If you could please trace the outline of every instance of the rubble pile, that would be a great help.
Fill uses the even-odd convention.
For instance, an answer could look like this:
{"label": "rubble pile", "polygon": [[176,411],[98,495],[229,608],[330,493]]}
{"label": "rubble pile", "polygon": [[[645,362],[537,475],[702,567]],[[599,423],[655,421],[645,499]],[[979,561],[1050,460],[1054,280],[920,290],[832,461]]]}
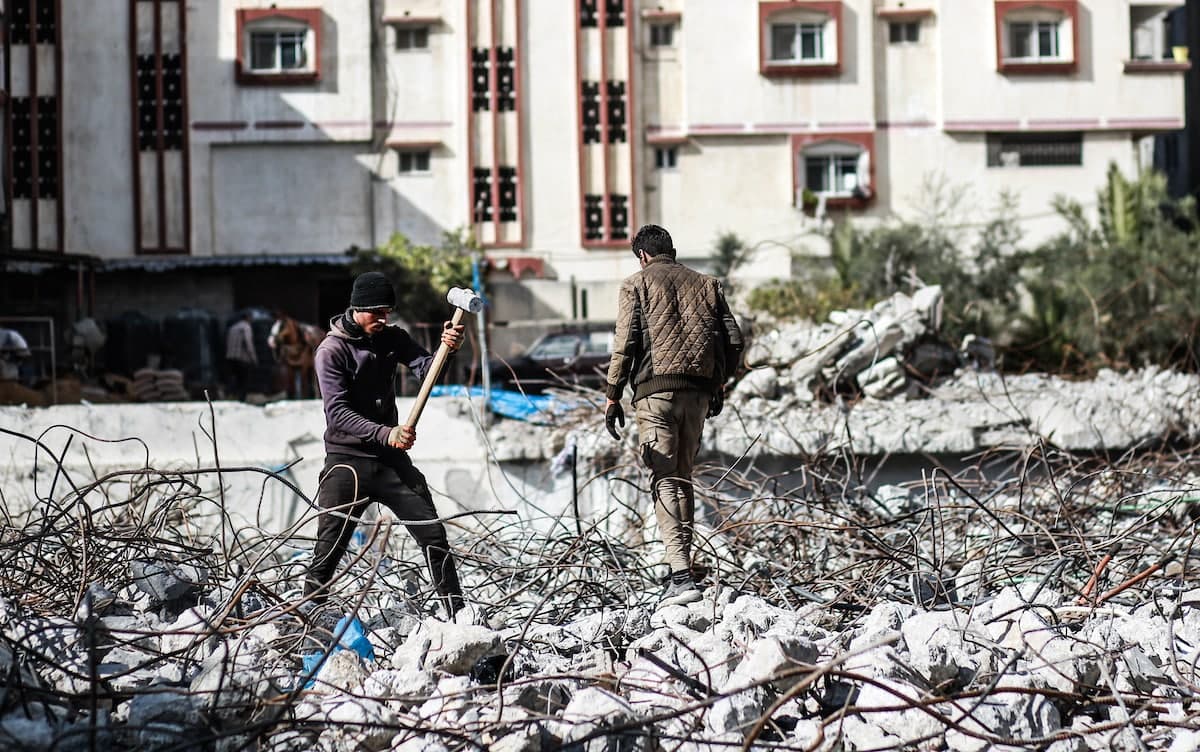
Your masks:
{"label": "rubble pile", "polygon": [[[724,413],[707,421],[702,451],[710,456],[738,457],[807,456],[844,452],[856,455],[935,454],[974,454],[999,447],[1018,450],[1045,444],[1076,452],[1115,451],[1154,445],[1166,438],[1192,443],[1200,441],[1200,376],[1152,367],[1121,373],[1105,369],[1086,382],[1040,373],[1013,375],[993,370],[995,354],[987,340],[968,335],[957,349],[945,345],[937,336],[941,323],[942,291],[931,285],[910,294],[898,293],[867,310],[835,311],[825,323],[798,321],[756,331],[744,358],[747,369],[726,397]],[[562,434],[584,421],[597,426],[604,400],[602,395],[577,389],[560,391],[580,408],[559,418],[554,426],[523,425],[519,431],[501,420],[488,438],[500,460],[549,460],[562,447]]]}
{"label": "rubble pile", "polygon": [[[1006,375],[993,371],[994,354],[985,339],[968,336],[956,352],[935,339],[941,317],[941,289],[930,285],[909,296],[900,292],[867,311],[836,311],[826,323],[797,322],[756,337],[745,357],[750,369],[727,400],[737,417],[724,416],[717,422],[733,428],[709,443],[712,449],[737,455],[742,434],[764,434],[758,452],[796,454],[841,450],[862,454],[910,453],[970,453],[998,447],[1026,447],[1042,441],[1072,451],[1125,449],[1172,436],[1188,441],[1200,440],[1200,376],[1152,368],[1125,373],[1103,370],[1092,380],[1080,381],[1042,374]],[[838,397],[844,391],[863,395],[851,405]],[[802,414],[804,421],[780,420]]]}
{"label": "rubble pile", "polygon": [[704,468],[698,491],[697,563],[705,597],[689,606],[656,607],[664,573],[646,488],[631,454],[579,460],[581,477],[611,477],[612,509],[588,519],[560,519],[543,534],[509,517],[467,516],[451,525],[474,620],[445,621],[409,537],[383,523],[368,527],[345,561],[331,602],[316,609],[299,597],[310,541],[258,528],[228,529],[226,507],[256,501],[213,494],[209,477],[140,468],[87,483],[46,469],[40,508],[0,528],[0,748],[31,750],[445,750],[1004,749],[1193,749],[1200,740],[1200,590],[1195,589],[1196,527],[1200,490],[1195,450],[1084,462],[1045,448],[1037,452],[991,453],[966,471],[868,492],[861,467],[841,457],[817,458],[783,478],[746,468]]}
{"label": "rubble pile", "polygon": [[801,401],[810,401],[826,390],[861,391],[865,396],[881,399],[905,393],[915,394],[915,382],[953,371],[958,365],[969,362],[983,368],[990,368],[994,358],[985,341],[973,338],[963,343],[961,354],[929,338],[939,331],[942,321],[942,292],[940,286],[925,286],[911,294],[897,293],[868,310],[834,311],[826,322],[798,321],[756,336],[744,356],[751,373],[739,383],[735,395],[777,400],[782,393],[793,394]]}

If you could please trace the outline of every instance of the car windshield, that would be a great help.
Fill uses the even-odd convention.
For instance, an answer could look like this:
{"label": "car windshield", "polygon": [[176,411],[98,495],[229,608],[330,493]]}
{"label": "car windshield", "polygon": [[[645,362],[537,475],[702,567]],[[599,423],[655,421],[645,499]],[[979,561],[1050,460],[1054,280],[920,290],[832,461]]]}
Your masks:
{"label": "car windshield", "polygon": [[601,332],[592,332],[587,334],[583,344],[583,352],[587,354],[611,354],[613,334],[610,330]]}
{"label": "car windshield", "polygon": [[534,345],[528,353],[529,357],[536,360],[543,360],[567,358],[573,357],[578,353],[580,341],[578,337],[573,335],[559,335],[557,336],[549,336]]}

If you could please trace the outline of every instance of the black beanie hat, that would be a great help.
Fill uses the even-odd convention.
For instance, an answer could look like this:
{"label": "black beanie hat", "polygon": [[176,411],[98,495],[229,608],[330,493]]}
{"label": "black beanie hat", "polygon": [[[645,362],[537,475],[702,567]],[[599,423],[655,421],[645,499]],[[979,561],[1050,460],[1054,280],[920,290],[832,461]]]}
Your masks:
{"label": "black beanie hat", "polygon": [[396,298],[394,288],[385,275],[379,272],[371,271],[359,275],[354,279],[350,302],[350,307],[356,309],[395,308]]}

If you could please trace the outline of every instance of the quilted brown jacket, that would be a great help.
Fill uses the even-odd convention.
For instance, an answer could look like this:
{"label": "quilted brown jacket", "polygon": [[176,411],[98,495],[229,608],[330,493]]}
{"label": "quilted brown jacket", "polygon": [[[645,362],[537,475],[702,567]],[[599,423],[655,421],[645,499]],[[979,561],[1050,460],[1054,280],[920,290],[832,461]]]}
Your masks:
{"label": "quilted brown jacket", "polygon": [[713,394],[736,369],[744,346],[741,333],[724,297],[719,281],[681,265],[672,258],[662,255],[651,257],[642,270],[625,279],[621,285],[612,357],[607,378],[607,397],[615,401],[619,400],[626,384],[632,384],[635,401],[656,392],[693,390]]}

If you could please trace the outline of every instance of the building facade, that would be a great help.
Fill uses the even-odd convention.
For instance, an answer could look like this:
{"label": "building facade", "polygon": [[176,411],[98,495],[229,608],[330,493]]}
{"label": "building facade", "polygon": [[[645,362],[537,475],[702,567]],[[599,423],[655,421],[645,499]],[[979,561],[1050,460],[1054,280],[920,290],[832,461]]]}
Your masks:
{"label": "building facade", "polygon": [[[636,267],[628,240],[642,222],[665,224],[684,258],[704,260],[721,232],[736,232],[754,251],[742,274],[752,282],[790,275],[794,256],[823,254],[822,226],[832,215],[876,219],[920,215],[942,190],[960,194],[964,222],[984,221],[1002,192],[1014,194],[1028,238],[1045,237],[1059,228],[1049,206],[1059,193],[1092,205],[1110,161],[1130,174],[1155,163],[1170,170],[1170,135],[1183,129],[1187,50],[1179,45],[1181,0],[170,0],[4,0],[4,253],[30,263],[59,256],[94,259],[100,293],[89,292],[99,312],[201,300],[216,306],[268,305],[306,295],[314,319],[343,297],[345,273],[336,260],[348,248],[380,245],[398,231],[418,242],[437,242],[444,232],[468,231],[485,251],[496,319],[611,318],[618,281]],[[303,287],[272,291],[271,280],[294,279]],[[285,262],[291,275],[254,276]]]}

